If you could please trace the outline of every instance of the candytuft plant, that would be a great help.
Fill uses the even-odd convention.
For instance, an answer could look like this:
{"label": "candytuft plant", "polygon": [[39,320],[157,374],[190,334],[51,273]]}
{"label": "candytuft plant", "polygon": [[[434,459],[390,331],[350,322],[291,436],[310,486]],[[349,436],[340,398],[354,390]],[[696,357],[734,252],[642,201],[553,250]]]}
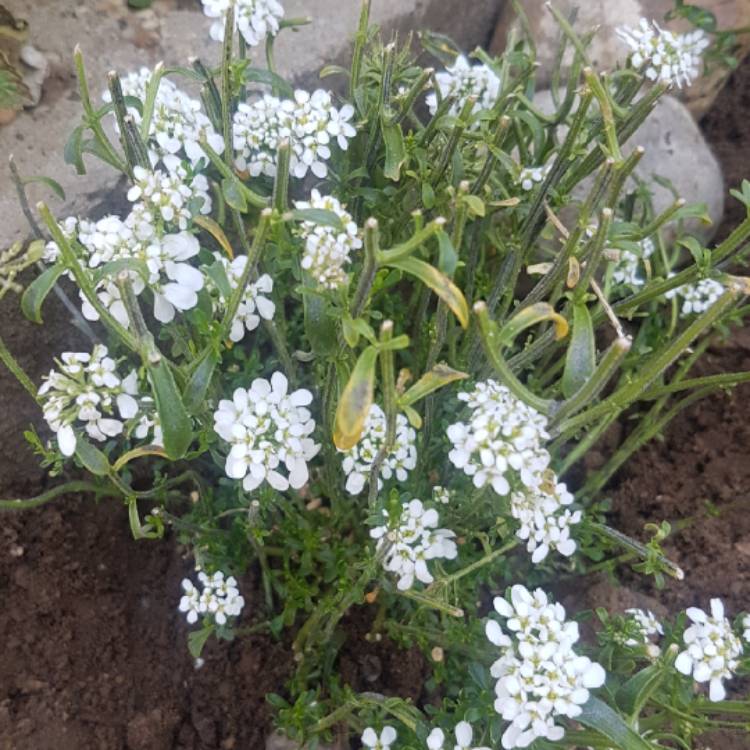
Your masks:
{"label": "candytuft plant", "polygon": [[[585,586],[587,572],[629,563],[661,585],[684,574],[661,551],[670,526],[653,526],[640,541],[607,526],[605,486],[632,453],[659,433],[681,409],[713,391],[750,380],[749,372],[695,376],[694,367],[711,342],[729,335],[746,314],[750,280],[737,274],[749,249],[750,215],[716,247],[705,247],[688,229],[706,210],[680,200],[656,214],[647,187],[632,178],[644,150],[629,147],[660,97],[697,76],[705,43],[702,34],[674,35],[648,22],[619,33],[632,52],[626,67],[597,73],[566,19],[549,7],[574,58],[567,81],[554,81],[551,112],[535,103],[535,61],[529,40],[512,38],[504,55],[463,54],[446,38],[424,33],[418,39],[435,67],[409,45],[380,39],[364,1],[350,66],[322,70],[335,90],[296,91],[274,68],[274,40],[305,20],[287,20],[276,0],[203,0],[221,59],[110,75],[101,103],[91,93],[80,51],[75,54],[84,114],[66,147],[65,158],[83,175],[92,155],[126,175],[129,210],[117,216],[55,218],[44,203],[37,206],[47,268],[23,291],[22,310],[38,323],[49,291],[75,288],[77,309],[94,338],[88,351],[63,353],[40,385],[32,384],[3,344],[0,355],[38,402],[49,431],[26,435],[54,476],[87,475],[66,481],[36,499],[2,501],[2,509],[23,509],[83,490],[125,503],[135,539],[158,539],[169,531],[192,552],[196,573],[186,571],[179,607],[192,627],[188,646],[197,659],[206,641],[265,631],[289,644],[297,667],[289,683],[270,696],[281,730],[311,748],[335,735],[370,748],[689,748],[706,729],[747,727],[750,704],[727,698],[735,674],[747,673],[750,618],[732,623],[719,600],[662,624],[649,612],[597,613],[596,642],[578,632],[584,612],[566,611],[554,596],[561,573]],[[368,638],[425,650],[433,667],[422,704],[351,689],[336,671],[347,613],[360,606],[372,616]],[[599,469],[585,474],[582,461],[611,426],[627,414],[628,434]],[[246,52],[265,44],[267,67],[253,67]],[[241,590],[249,569],[257,572],[258,590]]]}

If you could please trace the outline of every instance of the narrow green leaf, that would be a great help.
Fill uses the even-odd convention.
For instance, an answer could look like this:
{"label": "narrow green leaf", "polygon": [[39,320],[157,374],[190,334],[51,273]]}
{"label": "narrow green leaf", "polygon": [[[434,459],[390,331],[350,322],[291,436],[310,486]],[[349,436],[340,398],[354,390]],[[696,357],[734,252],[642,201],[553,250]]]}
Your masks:
{"label": "narrow green leaf", "polygon": [[[335,352],[338,345],[335,321],[327,312],[328,303],[326,299],[316,294],[307,293],[303,295],[304,322],[306,335],[314,354],[318,357],[332,356]],[[304,283],[306,288],[314,287],[314,283],[309,274],[304,274]]]}
{"label": "narrow green leaf", "polygon": [[290,211],[288,215],[295,221],[306,222],[310,222],[314,224],[333,227],[339,231],[343,231],[343,227],[340,218],[335,212],[324,209],[309,208],[307,209],[298,209]]}
{"label": "narrow green leaf", "polygon": [[412,405],[426,396],[452,382],[470,377],[467,373],[455,370],[444,364],[438,364],[431,370],[424,375],[399,398],[399,407]]}
{"label": "narrow green leaf", "polygon": [[360,356],[340,397],[336,412],[333,440],[336,447],[340,450],[347,450],[353,447],[359,440],[373,401],[374,390],[375,370],[378,354],[377,348],[371,345],[364,349]]}
{"label": "narrow green leaf", "polygon": [[401,169],[406,160],[406,151],[402,129],[399,123],[389,123],[384,114],[381,118],[381,128],[385,145],[385,159],[384,174],[386,178],[395,181],[399,181]]}
{"label": "narrow green leaf", "polygon": [[656,663],[641,670],[621,686],[617,692],[615,698],[617,705],[629,716],[636,717],[649,698],[662,682],[666,674],[664,664]]}
{"label": "narrow green leaf", "polygon": [[581,724],[597,731],[613,743],[620,750],[654,750],[654,746],[644,739],[628,726],[620,715],[605,703],[592,695],[583,707],[582,712],[575,720]]}
{"label": "narrow green leaf", "polygon": [[214,629],[214,625],[210,624],[196,631],[191,631],[188,635],[188,649],[191,656],[195,659],[199,658],[207,641]]}
{"label": "narrow green leaf", "polygon": [[191,421],[186,410],[170,369],[164,358],[160,358],[157,364],[147,364],[148,372],[163,433],[165,451],[171,460],[176,460],[184,456],[193,438]]}
{"label": "narrow green leaf", "polygon": [[386,265],[400,270],[417,278],[436,293],[449,307],[464,328],[468,327],[469,315],[468,305],[462,292],[447,276],[430,264],[413,257],[408,257],[397,261],[389,261]]}
{"label": "narrow green leaf", "polygon": [[52,190],[61,200],[65,200],[65,193],[61,185],[54,179],[44,176],[31,176],[33,177],[28,177],[23,180],[24,185],[35,183],[40,183],[44,184]]}
{"label": "narrow green leaf", "polygon": [[247,201],[242,189],[242,185],[236,177],[225,177],[221,183],[222,193],[227,204],[231,207],[241,212],[246,212],[248,207]]}
{"label": "narrow green leaf", "polygon": [[78,175],[84,175],[86,171],[82,156],[82,150],[83,126],[79,125],[72,132],[65,145],[63,154],[65,163],[74,166]]}
{"label": "narrow green leaf", "polygon": [[269,70],[251,67],[246,67],[242,73],[242,79],[244,84],[256,83],[271,87],[280,93],[283,98],[294,99],[294,91],[291,85],[279,75]]}
{"label": "narrow green leaf", "polygon": [[522,309],[504,324],[498,335],[497,344],[502,347],[509,346],[521,332],[532,326],[545,321],[554,321],[557,339],[563,339],[568,333],[568,323],[562,316],[555,312],[551,305],[547,303],[535,303]]}
{"label": "narrow green leaf", "polygon": [[60,264],[56,264],[47,269],[32,282],[25,290],[21,298],[21,307],[24,314],[29,320],[40,324],[43,322],[41,316],[41,308],[47,296],[54,287],[60,276],[64,273],[65,269],[64,265]]}
{"label": "narrow green leaf", "polygon": [[458,256],[449,235],[445,231],[440,231],[437,235],[439,250],[439,257],[438,266],[440,270],[448,276],[452,278],[458,263]]}
{"label": "narrow green leaf", "polygon": [[215,352],[209,351],[195,368],[186,386],[183,396],[185,406],[189,413],[194,413],[198,412],[203,404],[215,370],[221,358]]}
{"label": "narrow green leaf", "polygon": [[81,436],[77,435],[75,455],[79,460],[85,469],[96,476],[108,476],[110,473],[110,465],[106,455]]}
{"label": "narrow green leaf", "polygon": [[206,275],[213,281],[222,297],[227,300],[231,297],[232,291],[230,283],[224,266],[219,260],[214,263],[204,267]]}
{"label": "narrow green leaf", "polygon": [[111,261],[96,269],[92,275],[92,281],[94,286],[106,278],[116,278],[121,271],[131,271],[137,273],[146,282],[148,282],[150,275],[147,264],[143,261],[135,258],[121,258],[116,260]]}
{"label": "narrow green leaf", "polygon": [[564,371],[561,384],[562,392],[565,397],[569,398],[575,393],[587,382],[594,372],[596,365],[595,343],[592,320],[586,304],[582,302],[573,305],[573,322],[570,342],[567,351]]}

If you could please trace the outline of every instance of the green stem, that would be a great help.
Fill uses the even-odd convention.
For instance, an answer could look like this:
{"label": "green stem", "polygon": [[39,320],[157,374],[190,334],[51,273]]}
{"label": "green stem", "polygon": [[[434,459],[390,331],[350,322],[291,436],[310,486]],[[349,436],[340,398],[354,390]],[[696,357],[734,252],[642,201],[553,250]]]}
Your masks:
{"label": "green stem", "polygon": [[19,382],[34,400],[39,404],[38,390],[34,385],[32,381],[15,358],[7,347],[2,337],[0,335],[0,360],[16,378]]}
{"label": "green stem", "polygon": [[222,132],[224,140],[224,162],[231,167],[233,157],[232,138],[231,99],[232,95],[231,88],[231,71],[235,25],[235,7],[233,2],[228,6],[225,22],[222,52],[221,83],[221,100]]}
{"label": "green stem", "polygon": [[102,495],[109,496],[119,496],[119,492],[104,488],[87,481],[72,481],[53,488],[32,498],[24,499],[0,499],[0,511],[15,511],[27,510],[38,507],[66,494],[90,492],[98,496]]}
{"label": "green stem", "polygon": [[355,319],[359,317],[364,309],[372,288],[378,268],[379,246],[379,232],[378,221],[374,218],[370,218],[365,222],[364,243],[364,264],[359,279],[355,295],[350,308],[351,317]]}

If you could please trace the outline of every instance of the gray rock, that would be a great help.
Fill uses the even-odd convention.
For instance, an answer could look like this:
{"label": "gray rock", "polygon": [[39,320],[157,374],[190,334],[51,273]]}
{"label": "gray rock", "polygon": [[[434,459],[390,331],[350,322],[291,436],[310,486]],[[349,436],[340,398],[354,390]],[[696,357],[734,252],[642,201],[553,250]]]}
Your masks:
{"label": "gray rock", "polygon": [[[654,175],[668,179],[680,196],[690,203],[705,203],[713,224],[708,226],[692,219],[685,226],[704,242],[711,238],[722,217],[724,209],[724,181],[720,166],[686,106],[672,96],[664,96],[649,117],[622,148],[623,154],[628,155],[639,145],[646,150],[635,172],[637,179],[647,182],[653,194],[654,209],[658,213],[668,208],[675,201],[672,193],[654,180]],[[547,89],[535,94],[534,102],[545,115],[554,111],[551,94]],[[588,193],[594,179],[591,175],[575,190],[575,196],[580,198]],[[627,186],[634,187],[636,182],[631,178]]]}

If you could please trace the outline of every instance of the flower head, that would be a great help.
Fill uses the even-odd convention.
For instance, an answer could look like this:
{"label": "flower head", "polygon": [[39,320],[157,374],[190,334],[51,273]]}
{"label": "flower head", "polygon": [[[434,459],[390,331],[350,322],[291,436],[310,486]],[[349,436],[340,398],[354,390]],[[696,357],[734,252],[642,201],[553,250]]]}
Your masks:
{"label": "flower head", "polygon": [[532,167],[524,167],[520,169],[516,182],[523,190],[527,192],[532,190],[537,185],[541,184],[546,178],[552,166],[551,161],[544,165]]}
{"label": "flower head", "polygon": [[330,94],[320,88],[311,94],[303,90],[296,90],[292,100],[282,100],[267,94],[252,103],[240,103],[233,119],[233,143],[237,154],[236,165],[238,169],[247,171],[253,176],[264,174],[274,178],[276,171],[276,161],[278,149],[283,140],[288,139],[291,147],[290,174],[298,178],[304,178],[310,170],[317,178],[326,178],[328,171],[327,162],[331,155],[330,145],[332,140],[336,141],[340,149],[347,150],[348,140],[355,135],[356,131],[350,121],[355,113],[353,107],[347,104],[339,109],[334,106]]}
{"label": "flower head", "polygon": [[639,639],[631,637],[625,641],[625,645],[630,646],[634,646],[649,645],[652,637],[658,637],[663,635],[664,631],[662,625],[653,613],[649,610],[645,610],[637,608],[626,609],[626,613],[636,626],[639,633]]}
{"label": "flower head", "polygon": [[436,529],[440,517],[435,509],[426,509],[420,500],[416,499],[404,504],[398,517],[391,520],[387,511],[383,511],[386,523],[370,530],[370,536],[378,541],[378,550],[387,544],[387,550],[382,564],[386,570],[394,573],[399,577],[397,588],[402,591],[411,588],[415,579],[427,584],[434,580],[427,566],[429,560],[438,558],[453,559],[457,556],[457,549],[454,541],[455,533],[446,529]]}
{"label": "flower head", "polygon": [[612,275],[612,279],[615,284],[627,285],[633,287],[642,286],[646,281],[642,274],[642,268],[643,262],[649,259],[655,250],[654,242],[650,238],[646,238],[639,243],[639,252],[637,253],[631,250],[618,250],[618,260],[613,264]]}
{"label": "flower head", "polygon": [[721,296],[725,290],[724,286],[716,280],[705,278],[694,284],[687,284],[668,291],[665,295],[668,300],[677,297],[683,298],[680,313],[683,317],[693,314],[700,314],[709,309]]}
{"label": "flower head", "polygon": [[641,17],[638,28],[620,27],[616,30],[617,35],[631,50],[630,61],[635,68],[643,68],[644,74],[650,81],[662,81],[676,87],[689,86],[699,74],[701,55],[711,42],[702,30],[697,30],[684,34],[675,34],[659,27],[657,23]]}
{"label": "flower head", "polygon": [[252,47],[261,44],[267,36],[275,36],[279,30],[279,23],[284,15],[284,10],[278,0],[202,0],[204,13],[207,17],[215,19],[210,28],[210,35],[213,40],[223,41],[224,37],[227,11],[234,2],[235,21],[235,29],[239,30],[247,44]]}
{"label": "flower head", "polygon": [[189,578],[184,578],[181,584],[184,592],[177,609],[186,614],[187,623],[194,625],[201,616],[211,616],[218,625],[225,625],[229,617],[239,616],[244,606],[244,598],[240,595],[235,578],[231,576],[225,578],[224,573],[218,571],[210,576],[202,572],[198,572],[198,578],[201,585],[200,591]]}
{"label": "flower head", "polygon": [[323,196],[313,188],[309,201],[299,201],[295,203],[297,209],[322,209],[334,213],[340,221],[340,227],[320,224],[310,221],[303,221],[299,226],[298,233],[305,243],[305,250],[300,264],[321,286],[332,289],[347,283],[348,277],[344,268],[350,261],[350,253],[361,248],[363,243],[357,226],[351,216],[337,199],[331,196]]}
{"label": "flower head", "polygon": [[[347,475],[346,490],[352,495],[359,495],[367,481],[374,461],[384,443],[386,436],[386,418],[382,409],[374,403],[370,409],[359,442],[345,453],[342,465],[343,471]],[[382,487],[382,480],[389,480],[395,475],[400,482],[406,481],[409,471],[415,468],[417,459],[416,442],[416,432],[409,424],[405,416],[398,414],[397,418],[395,443],[392,450],[382,461],[378,483]]]}
{"label": "flower head", "polygon": [[686,614],[693,623],[683,633],[683,640],[687,648],[676,657],[675,666],[682,674],[691,675],[695,681],[700,683],[709,682],[709,696],[711,701],[722,701],[726,696],[723,680],[732,678],[737,667],[743,649],[741,641],[733,631],[731,624],[725,616],[723,603],[719,598],[713,598],[710,602],[710,614],[696,607],[687,608]]}
{"label": "flower head", "polygon": [[564,737],[564,728],[554,723],[558,717],[576,718],[589,698],[589,690],[604,684],[606,675],[602,666],[579,654],[572,649],[579,638],[578,623],[565,620],[565,609],[559,604],[549,602],[547,595],[540,589],[531,592],[521,585],[514,585],[509,600],[498,596],[494,601],[495,610],[505,621],[505,630],[495,619],[486,623],[486,634],[491,643],[500,648],[500,656],[491,669],[492,676],[497,679],[495,709],[509,724],[502,738],[502,748],[528,747],[537,737],[557,741]]}
{"label": "flower head", "polygon": [[[501,84],[500,80],[493,70],[484,64],[472,65],[464,55],[459,55],[452,66],[447,67],[444,71],[437,73],[435,77],[438,85],[441,100],[449,96],[457,97],[450,110],[451,115],[458,115],[468,97],[472,96],[477,99],[476,109],[485,110],[491,109],[499,96]],[[435,115],[438,105],[438,94],[434,92],[428,95],[426,101],[431,114]]]}
{"label": "flower head", "polygon": [[505,387],[491,380],[477,384],[473,392],[459,393],[458,398],[467,403],[471,411],[468,422],[458,422],[448,427],[447,434],[453,446],[448,456],[454,465],[472,478],[477,489],[490,484],[499,495],[507,495],[511,490],[511,483],[516,487],[536,488],[541,482],[551,457],[542,446],[548,437],[546,417],[518,399]]}
{"label": "flower head", "polygon": [[232,400],[221,400],[214,416],[214,429],[221,438],[231,445],[225,466],[226,473],[230,478],[243,480],[243,488],[250,492],[266,481],[276,490],[299,489],[307,483],[309,476],[307,462],[317,454],[321,447],[310,437],[316,426],[307,407],[312,401],[312,394],[303,388],[288,394],[288,379],[280,372],[275,372],[269,381],[259,378],[254,380],[249,389],[239,388],[235,390]]}

